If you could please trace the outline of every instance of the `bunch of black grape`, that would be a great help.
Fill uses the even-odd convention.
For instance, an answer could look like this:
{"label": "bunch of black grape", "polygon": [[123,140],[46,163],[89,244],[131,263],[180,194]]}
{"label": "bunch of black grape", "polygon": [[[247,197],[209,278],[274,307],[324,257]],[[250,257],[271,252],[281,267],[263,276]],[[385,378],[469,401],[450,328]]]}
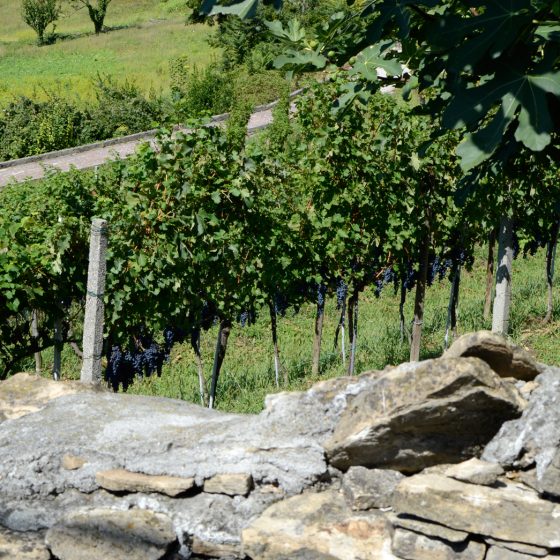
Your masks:
{"label": "bunch of black grape", "polygon": [[290,305],[287,298],[281,292],[276,292],[276,293],[273,299],[275,314],[285,318],[286,312]]}
{"label": "bunch of black grape", "polygon": [[337,307],[338,310],[342,309],[345,304],[347,298],[348,292],[348,286],[343,279],[339,279],[337,283],[336,289]]}
{"label": "bunch of black grape", "polygon": [[238,322],[242,327],[249,326],[255,323],[256,319],[256,314],[254,310],[245,310],[240,313],[240,314],[238,318]]}
{"label": "bunch of black grape", "polygon": [[428,286],[432,286],[435,280],[441,280],[446,277],[448,270],[452,268],[453,264],[452,260],[448,258],[441,258],[436,255],[430,257],[428,268],[428,272],[427,279]]}
{"label": "bunch of black grape", "polygon": [[411,291],[414,287],[416,283],[417,277],[417,272],[414,268],[411,262],[407,262],[404,272],[402,275],[402,283],[404,290]]}
{"label": "bunch of black grape", "polygon": [[106,380],[110,383],[116,392],[121,384],[125,391],[135,379],[140,379],[145,376],[149,377],[155,373],[160,375],[164,363],[169,361],[171,350],[174,344],[182,342],[185,338],[185,332],[179,328],[173,327],[167,327],[163,334],[164,344],[159,344],[149,335],[143,333],[133,338],[133,342],[125,349],[118,345],[113,345],[110,350],[105,376]]}
{"label": "bunch of black grape", "polygon": [[386,267],[381,275],[377,275],[374,281],[375,288],[374,293],[376,297],[379,297],[384,287],[391,284],[396,285],[398,277],[393,267]]}
{"label": "bunch of black grape", "polygon": [[316,285],[316,292],[317,310],[318,316],[322,316],[324,309],[325,303],[325,299],[327,292],[327,288],[325,284],[321,283]]}

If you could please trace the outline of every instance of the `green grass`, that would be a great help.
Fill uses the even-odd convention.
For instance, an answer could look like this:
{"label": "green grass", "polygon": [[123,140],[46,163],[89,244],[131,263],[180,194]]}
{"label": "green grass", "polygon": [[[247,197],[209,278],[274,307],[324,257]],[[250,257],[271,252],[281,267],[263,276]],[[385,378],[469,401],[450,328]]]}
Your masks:
{"label": "green grass", "polygon": [[[344,371],[340,358],[333,350],[333,338],[338,315],[333,299],[327,304],[322,357],[322,375],[314,378],[310,373],[314,306],[305,306],[296,317],[292,312],[279,321],[279,337],[282,363],[288,373],[290,382],[288,387],[275,388],[271,338],[267,313],[250,327],[233,329],[218,386],[217,407],[223,411],[256,412],[262,409],[264,395],[278,391],[306,389],[318,380],[343,375]],[[512,339],[530,349],[541,362],[560,365],[559,331],[560,327],[560,300],[556,302],[555,313],[556,320],[545,326],[541,320],[545,312],[546,292],[544,272],[544,255],[542,251],[535,256],[514,261],[512,313],[511,317]],[[357,364],[357,372],[381,368],[408,360],[408,345],[400,343],[398,323],[398,299],[391,289],[386,289],[379,299],[367,291],[361,299]],[[174,347],[170,364],[164,366],[163,374],[136,383],[129,389],[130,393],[163,396],[198,402],[198,387],[194,356],[188,344]],[[459,307],[459,334],[491,326],[482,319],[482,304],[484,296],[485,262],[484,253],[480,251],[472,271],[463,273]],[[444,280],[428,289],[421,358],[438,357],[442,353],[450,282]],[[207,378],[210,372],[216,332],[212,330],[203,334],[203,357]],[[67,348],[63,356],[63,377],[79,378],[80,361]],[[405,316],[411,318],[413,295],[409,294]],[[48,373],[53,358],[45,352],[45,367]],[[26,366],[33,368],[30,360]]]}
{"label": "green grass", "polygon": [[204,66],[218,57],[219,53],[208,46],[207,39],[211,31],[205,25],[185,25],[184,2],[177,0],[115,0],[110,4],[105,24],[113,30],[96,36],[93,32],[93,26],[85,10],[74,11],[68,3],[64,3],[64,13],[57,26],[56,33],[63,37],[54,44],[41,47],[36,46],[35,33],[22,21],[20,13],[20,0],[0,0],[0,106],[15,96],[22,94],[34,97],[45,97],[44,89],[54,90],[67,96],[87,99],[91,96],[92,82],[98,73],[115,76],[118,80],[133,79],[144,92],[166,92],[169,88],[169,60],[186,54],[193,65]]}

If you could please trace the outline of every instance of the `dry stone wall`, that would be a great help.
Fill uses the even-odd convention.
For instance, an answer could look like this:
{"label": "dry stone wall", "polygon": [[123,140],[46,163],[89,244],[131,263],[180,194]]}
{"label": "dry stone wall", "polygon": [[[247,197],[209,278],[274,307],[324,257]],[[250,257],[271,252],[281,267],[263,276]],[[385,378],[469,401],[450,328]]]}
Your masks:
{"label": "dry stone wall", "polygon": [[216,558],[226,559],[379,560],[526,560],[560,558],[560,391],[560,369],[537,364],[526,351],[483,331],[458,340],[443,358],[322,382],[303,393],[281,393],[267,397],[265,411],[256,416],[225,414],[175,400],[115,394],[20,374],[0,384],[0,557],[49,560],[163,559]]}

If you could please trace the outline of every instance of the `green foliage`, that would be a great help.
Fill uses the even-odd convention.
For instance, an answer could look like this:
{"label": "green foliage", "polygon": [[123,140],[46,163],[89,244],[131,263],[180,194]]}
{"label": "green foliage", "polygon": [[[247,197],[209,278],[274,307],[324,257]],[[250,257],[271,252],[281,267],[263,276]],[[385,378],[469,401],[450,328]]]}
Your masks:
{"label": "green foliage", "polygon": [[181,119],[226,113],[231,107],[234,86],[231,73],[221,71],[214,63],[201,70],[196,66],[190,68],[187,63],[188,57],[181,57],[171,62],[171,89],[176,101],[178,114]]}
{"label": "green foliage", "polygon": [[80,131],[86,116],[76,106],[58,96],[53,95],[45,102],[36,102],[24,97],[20,97],[9,104],[0,114],[0,160],[6,160],[33,155],[74,146],[80,142]]}
{"label": "green foliage", "polygon": [[[319,39],[310,44],[308,33],[289,34],[282,28],[273,29],[275,35],[289,40],[291,44],[277,63],[290,69],[326,66],[332,57],[339,64],[359,55],[341,100],[343,105],[357,97],[363,97],[381,85],[378,76],[363,59],[375,51],[375,65],[389,65],[389,81],[400,80],[400,73],[392,78],[395,62],[404,62],[416,72],[420,89],[430,97],[432,114],[442,117],[444,127],[463,129],[464,141],[458,148],[464,170],[468,171],[490,157],[504,162],[523,146],[535,152],[550,147],[552,131],[558,130],[560,109],[559,11],[557,2],[543,2],[539,0],[522,0],[505,3],[494,0],[479,3],[470,9],[460,0],[424,0],[396,3],[392,0],[351,0],[347,3],[354,8],[340,17],[331,17],[316,34]],[[226,13],[249,17],[258,13],[259,0],[238,1],[224,8],[215,0],[210,0],[204,6],[210,13]],[[362,27],[353,25],[356,21],[366,22]]]}
{"label": "green foliage", "polygon": [[[232,69],[243,64],[247,65],[251,71],[271,68],[273,60],[280,54],[280,46],[272,41],[267,29],[269,20],[278,18],[279,22],[287,24],[297,17],[301,20],[302,25],[311,27],[319,24],[344,6],[346,2],[339,0],[308,0],[304,1],[292,0],[286,0],[278,12],[273,6],[266,2],[258,7],[256,2],[243,2],[240,6],[240,12],[234,2],[229,2],[225,4],[232,4],[231,8],[227,7],[210,15],[217,15],[217,28],[211,40],[212,45],[222,50],[222,64],[225,69]],[[189,0],[188,5],[192,10],[191,21],[201,21],[205,19],[202,13],[209,3],[201,0]],[[235,17],[234,15],[249,16],[253,19],[248,21]]]}
{"label": "green foliage", "polygon": [[[22,0],[22,17],[26,24],[30,26],[37,34],[37,43],[42,46],[45,42],[45,32],[48,26],[55,23],[59,17],[61,8],[59,0]],[[54,34],[54,25],[53,32]]]}
{"label": "green foliage", "polygon": [[98,76],[94,86],[96,101],[86,114],[80,133],[80,143],[92,142],[98,140],[140,132],[153,128],[163,120],[163,107],[161,99],[150,99],[144,96],[136,84],[130,81],[118,82],[109,77]]}
{"label": "green foliage", "polygon": [[[70,340],[69,327],[69,311],[76,302],[79,308],[83,301],[87,270],[87,248],[90,220],[94,211],[97,197],[102,194],[101,181],[92,173],[81,173],[74,171],[67,174],[51,173],[43,182],[9,186],[0,192],[0,286],[0,334],[3,342],[0,348],[0,362],[4,370],[9,369],[20,359],[39,347],[52,346],[52,325],[55,318],[64,317],[66,322],[64,332],[66,340]],[[37,310],[45,320],[41,322],[39,340],[34,342],[30,337],[31,310]]]}
{"label": "green foliage", "polygon": [[130,82],[116,83],[113,79],[98,77],[95,84],[96,102],[83,109],[79,103],[67,100],[57,94],[49,94],[47,101],[34,101],[25,97],[21,97],[11,102],[0,114],[0,160],[8,160],[71,147],[78,145],[150,129],[163,120],[165,107],[160,99],[151,100],[144,97],[136,85]]}

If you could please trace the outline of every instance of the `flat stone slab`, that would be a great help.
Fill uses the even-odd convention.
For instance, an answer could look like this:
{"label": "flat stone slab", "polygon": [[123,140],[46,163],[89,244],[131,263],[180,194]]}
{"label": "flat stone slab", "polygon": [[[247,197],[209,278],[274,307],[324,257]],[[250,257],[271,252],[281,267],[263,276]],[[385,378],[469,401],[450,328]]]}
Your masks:
{"label": "flat stone slab", "polygon": [[332,436],[324,444],[330,464],[342,470],[355,466],[392,469],[407,473],[413,473],[438,463],[457,463],[477,455],[498,431],[504,421],[520,416],[526,404],[515,387],[504,381],[483,361],[477,358],[450,358],[403,364],[378,375],[371,387],[356,396],[342,413]]}
{"label": "flat stone slab", "polygon": [[253,484],[252,476],[243,473],[233,474],[229,474],[219,474],[205,481],[203,488],[205,492],[210,493],[224,494],[232,496],[238,495],[243,496],[247,495],[251,491]]}
{"label": "flat stone slab", "polygon": [[342,483],[342,488],[345,498],[353,510],[366,510],[374,508],[391,508],[393,491],[397,485],[404,477],[400,472],[386,469],[368,469],[364,467],[351,467],[344,475]]}
{"label": "flat stone slab", "polygon": [[133,558],[141,558],[145,560],[159,560],[176,542],[176,534],[170,518],[165,515],[145,510],[136,509],[124,511],[109,509],[95,509],[81,512],[74,512],[66,516],[62,521],[47,532],[46,539],[47,546],[59,560],[129,560]]}
{"label": "flat stone slab", "polygon": [[37,375],[33,375],[26,373],[19,373],[0,383],[0,423],[8,419],[16,419],[41,410],[51,401],[66,395],[89,392],[104,392],[104,389],[87,386],[75,381],[67,381],[55,382]]}
{"label": "flat stone slab", "polygon": [[531,557],[546,557],[549,552],[547,549],[526,544],[513,542],[501,541],[488,537],[484,540],[490,545],[504,549],[506,549],[506,552],[499,551],[492,553],[495,555],[501,554],[504,556],[510,551],[530,556]]}
{"label": "flat stone slab", "polygon": [[499,477],[504,474],[504,469],[498,464],[482,461],[476,458],[473,458],[464,462],[451,466],[445,471],[445,475],[460,481],[489,486],[495,484]]}
{"label": "flat stone slab", "polygon": [[393,534],[392,549],[397,556],[406,560],[483,560],[486,552],[486,545],[473,541],[465,541],[462,543],[449,543],[436,538],[431,538],[425,535],[399,528],[397,528]]}
{"label": "flat stone slab", "polygon": [[560,548],[560,505],[541,499],[536,492],[510,484],[495,488],[464,483],[444,476],[419,474],[402,481],[395,491],[393,504],[396,513],[411,515],[447,526],[451,528],[504,541],[519,542],[547,548]]}
{"label": "flat stone slab", "polygon": [[501,335],[487,331],[478,331],[478,332],[466,334],[458,338],[444,354],[444,357],[477,357],[488,363],[492,369],[502,377],[510,377],[526,381],[534,379],[542,370],[542,366],[536,362],[532,356],[521,347],[511,343]]}
{"label": "flat stone slab", "polygon": [[262,560],[296,559],[351,560],[398,560],[391,552],[391,525],[381,512],[355,512],[350,509],[342,495],[338,491],[330,490],[322,493],[309,493],[287,499],[272,506],[242,532],[243,552],[251,558]]}
{"label": "flat stone slab", "polygon": [[187,478],[167,476],[161,476],[147,475],[140,473],[131,472],[124,469],[114,469],[96,473],[96,481],[104,489],[115,492],[141,492],[148,493],[155,492],[164,494],[173,497],[177,496],[193,488],[194,484],[194,477]]}
{"label": "flat stone slab", "polygon": [[428,536],[442,539],[451,543],[463,543],[470,536],[467,532],[456,530],[437,523],[428,522],[415,518],[402,516],[390,515],[389,518],[393,526],[405,529]]}

